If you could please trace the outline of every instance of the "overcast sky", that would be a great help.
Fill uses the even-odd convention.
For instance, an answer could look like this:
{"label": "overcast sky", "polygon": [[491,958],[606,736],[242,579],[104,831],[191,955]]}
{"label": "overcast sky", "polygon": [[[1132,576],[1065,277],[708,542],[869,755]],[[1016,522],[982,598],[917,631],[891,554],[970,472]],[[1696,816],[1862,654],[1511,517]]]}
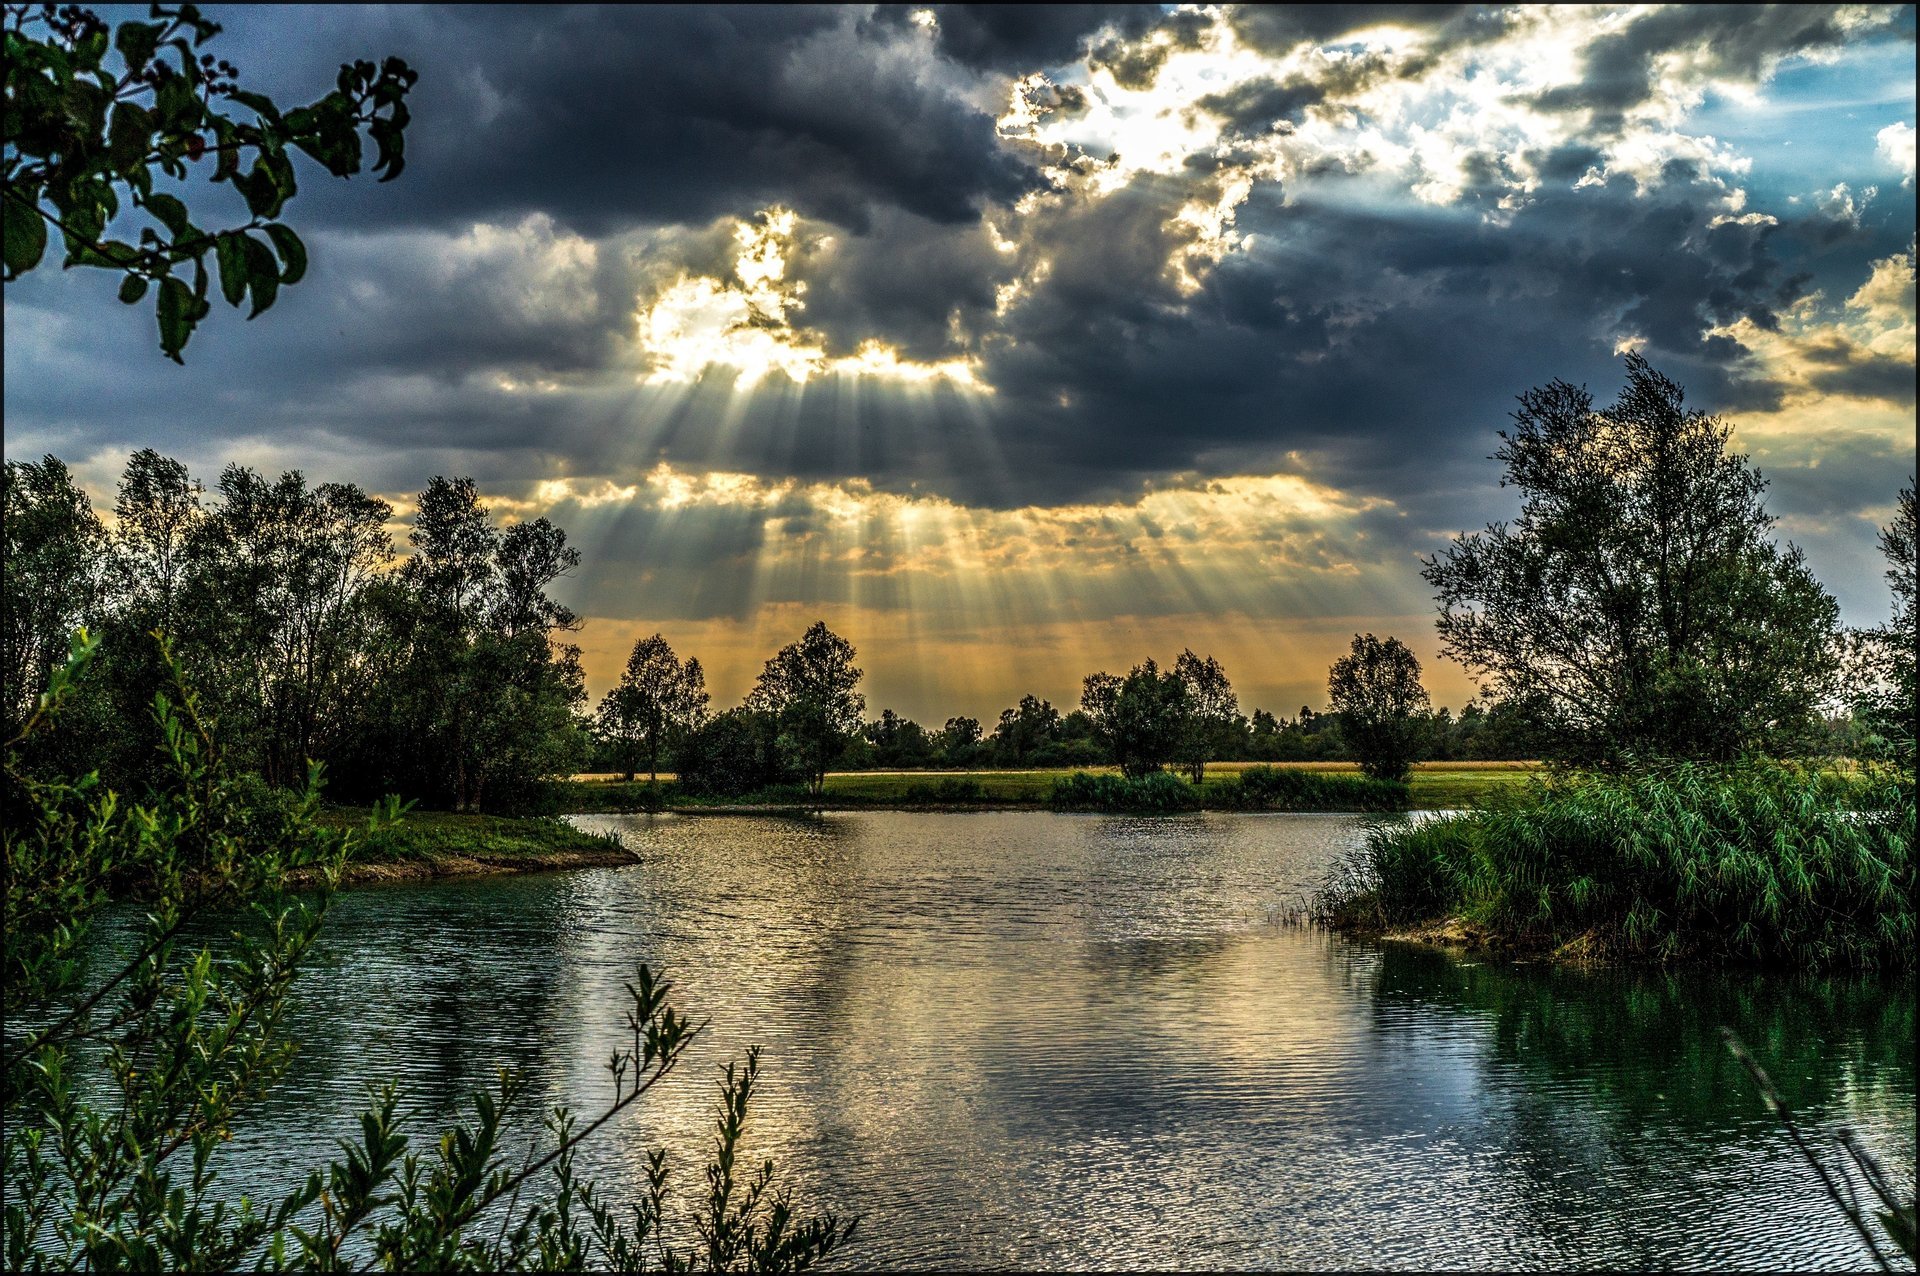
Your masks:
{"label": "overcast sky", "polygon": [[[1026,690],[1071,706],[1083,674],[1193,649],[1220,657],[1249,708],[1323,704],[1325,671],[1356,630],[1398,634],[1419,652],[1438,700],[1458,707],[1472,688],[1438,657],[1419,557],[1515,508],[1489,457],[1517,393],[1558,376],[1612,399],[1632,348],[1729,421],[1770,482],[1768,504],[1855,624],[1883,620],[1888,604],[1873,536],[1914,467],[1915,14],[1911,6],[1508,7],[1385,5],[1170,9],[1151,6],[532,9],[213,7],[219,52],[284,105],[324,93],[341,59],[399,54],[421,72],[401,180],[335,182],[310,165],[288,215],[313,250],[309,276],[253,324],[218,304],[177,368],[160,357],[151,310],[121,307],[105,272],[42,270],[6,290],[6,455],[66,458],[103,506],[131,449],[153,445],[213,480],[226,461],[363,484],[400,510],[432,474],[472,474],[502,518],[549,515],[586,557],[562,591],[581,614],[591,691],[607,688],[634,639],[656,631],[707,666],[717,703],[742,695],[765,656],[822,617],[860,648],[872,712],[991,717]],[[200,197],[211,225],[236,212],[224,187]]]}

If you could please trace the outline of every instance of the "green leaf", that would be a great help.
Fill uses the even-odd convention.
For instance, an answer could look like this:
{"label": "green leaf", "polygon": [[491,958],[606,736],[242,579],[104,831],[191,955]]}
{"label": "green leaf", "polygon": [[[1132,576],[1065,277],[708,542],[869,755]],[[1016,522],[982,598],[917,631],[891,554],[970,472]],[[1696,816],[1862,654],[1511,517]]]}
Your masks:
{"label": "green leaf", "polygon": [[230,94],[232,99],[253,110],[264,120],[275,127],[281,125],[282,117],[276,105],[264,95],[244,90],[237,89]]}
{"label": "green leaf", "polygon": [[279,267],[273,253],[266,244],[250,236],[242,235],[249,271],[249,281],[254,303],[248,318],[254,318],[270,307],[276,299],[280,278]]}
{"label": "green leaf", "polygon": [[215,242],[216,257],[223,296],[231,306],[239,307],[246,292],[250,272],[244,234],[227,233],[219,236]]}
{"label": "green leaf", "polygon": [[260,217],[273,217],[278,215],[281,196],[270,169],[262,161],[257,161],[246,178],[236,183],[240,188],[251,213]]}
{"label": "green leaf", "polygon": [[15,278],[34,268],[43,256],[47,240],[46,224],[35,208],[16,198],[8,197],[4,203],[4,263],[7,278]]}
{"label": "green leaf", "polygon": [[180,354],[191,335],[194,325],[194,299],[188,286],[178,278],[168,277],[162,280],[157,307],[162,352],[177,363],[183,363]]}
{"label": "green leaf", "polygon": [[291,228],[275,222],[264,228],[278,253],[284,266],[280,278],[282,284],[291,285],[297,283],[305,274],[307,267],[307,253],[301,240]]}
{"label": "green leaf", "polygon": [[119,291],[119,299],[126,304],[136,304],[144,297],[148,289],[149,281],[144,275],[130,274],[123,279]]}
{"label": "green leaf", "polygon": [[149,212],[164,224],[177,240],[187,236],[193,231],[188,210],[178,198],[164,193],[155,193],[146,197],[144,205]]}
{"label": "green leaf", "polygon": [[135,103],[127,102],[117,106],[113,113],[108,145],[109,159],[114,168],[123,173],[130,173],[143,165],[151,132],[151,116],[144,108]]}
{"label": "green leaf", "polygon": [[126,61],[128,70],[139,71],[151,58],[164,29],[162,25],[134,22],[122,23],[115,33],[113,42]]}

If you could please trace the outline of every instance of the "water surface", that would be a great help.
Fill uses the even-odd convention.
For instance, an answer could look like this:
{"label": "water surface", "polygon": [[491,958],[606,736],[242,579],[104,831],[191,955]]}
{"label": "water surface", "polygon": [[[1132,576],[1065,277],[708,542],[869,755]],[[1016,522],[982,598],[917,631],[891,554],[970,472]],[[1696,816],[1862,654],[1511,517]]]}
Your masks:
{"label": "water surface", "polygon": [[1850,1123],[1904,1184],[1915,1166],[1914,985],[1744,975],[1582,974],[1343,941],[1285,921],[1287,905],[1364,833],[1360,816],[1220,815],[1140,819],[1019,812],[952,814],[857,812],[812,818],[579,816],[581,824],[618,830],[645,859],[637,867],[358,889],[337,902],[320,964],[302,980],[294,1030],[307,1044],[293,1076],[230,1151],[229,1187],[282,1186],[311,1151],[350,1131],[369,1078],[404,1075],[414,1129],[424,1135],[500,1064],[527,1070],[539,1101],[595,1110],[612,1092],[602,1064],[621,1039],[622,983],[643,959],[677,982],[682,1007],[712,1024],[681,1074],[585,1149],[581,1167],[618,1192],[636,1184],[646,1148],[673,1148],[683,1208],[696,1196],[717,1067],[755,1041],[766,1047],[750,1151],[776,1157],[813,1200],[864,1216],[850,1261],[865,1267],[1860,1267],[1867,1258],[1717,1041],[1722,1022],[1743,1033],[1806,1123]]}

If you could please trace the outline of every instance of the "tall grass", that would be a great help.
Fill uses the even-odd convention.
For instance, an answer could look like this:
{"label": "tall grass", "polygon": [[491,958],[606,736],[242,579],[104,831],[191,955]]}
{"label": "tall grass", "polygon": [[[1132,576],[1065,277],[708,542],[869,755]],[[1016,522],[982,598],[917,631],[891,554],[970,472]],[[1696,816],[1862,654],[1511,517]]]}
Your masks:
{"label": "tall grass", "polygon": [[1514,804],[1410,827],[1376,830],[1361,851],[1338,867],[1317,899],[1316,912],[1331,924],[1352,928],[1391,926],[1457,913],[1517,946],[1552,946],[1580,938],[1602,955],[1658,960],[1713,959],[1821,967],[1908,969],[1914,967],[1913,776],[1886,771],[1840,775],[1769,762],[1729,767],[1688,764],[1634,774],[1565,776],[1536,783]]}

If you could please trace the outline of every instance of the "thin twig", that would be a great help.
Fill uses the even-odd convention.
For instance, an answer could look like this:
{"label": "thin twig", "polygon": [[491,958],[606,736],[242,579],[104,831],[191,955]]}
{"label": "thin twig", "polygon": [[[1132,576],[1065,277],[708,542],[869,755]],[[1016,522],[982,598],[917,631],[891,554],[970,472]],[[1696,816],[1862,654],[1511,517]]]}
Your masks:
{"label": "thin twig", "polygon": [[1830,1199],[1848,1219],[1867,1246],[1881,1269],[1890,1272],[1894,1269],[1881,1250],[1857,1208],[1847,1204],[1824,1165],[1800,1133],[1768,1075],[1731,1028],[1723,1026],[1720,1032],[1728,1049],[1754,1080],[1770,1110],[1777,1116],[1794,1145],[1819,1178]]}

